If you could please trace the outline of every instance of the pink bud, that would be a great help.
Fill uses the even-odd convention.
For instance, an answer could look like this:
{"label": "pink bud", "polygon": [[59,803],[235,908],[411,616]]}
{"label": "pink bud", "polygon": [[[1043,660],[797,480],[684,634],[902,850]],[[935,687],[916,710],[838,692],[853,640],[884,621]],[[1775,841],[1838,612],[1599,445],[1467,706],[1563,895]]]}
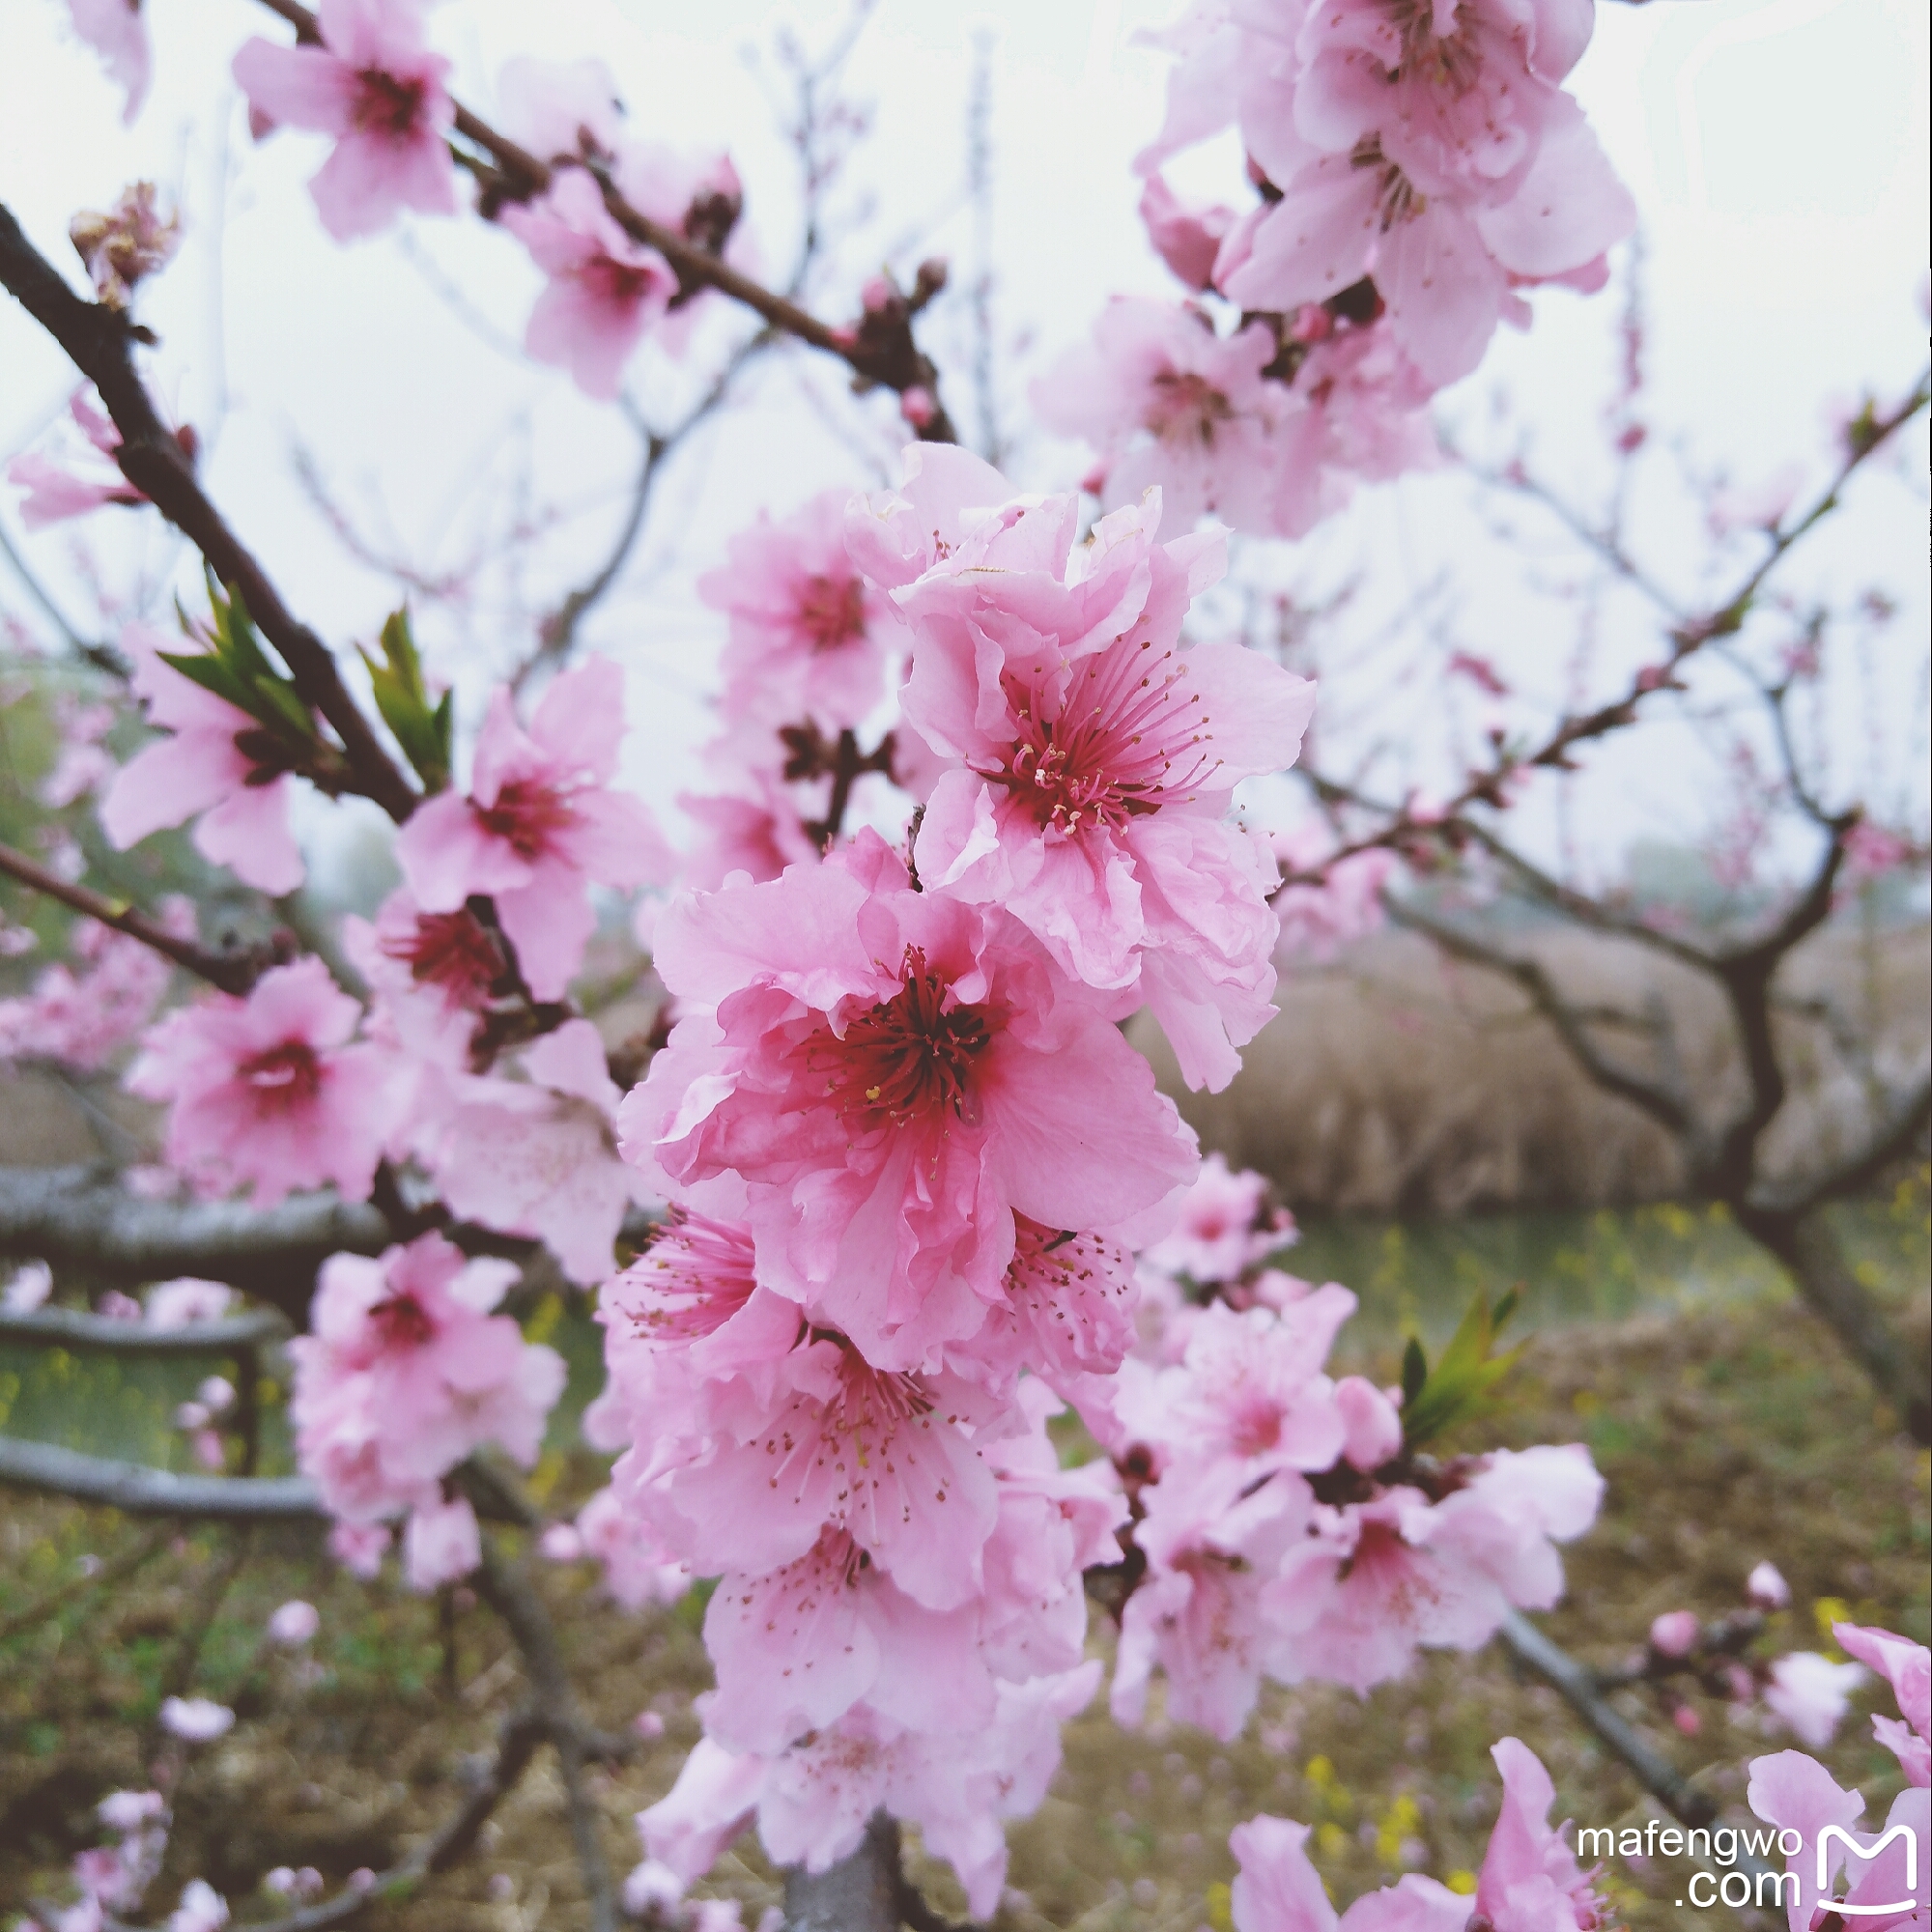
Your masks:
{"label": "pink bud", "polygon": [[1696,1710],[1688,1704],[1678,1704],[1672,1713],[1672,1722],[1679,1733],[1688,1738],[1697,1736],[1702,1728],[1701,1719]]}
{"label": "pink bud", "polygon": [[1320,303],[1305,303],[1297,310],[1289,332],[1291,339],[1300,343],[1313,344],[1325,340],[1333,331],[1333,318]]}
{"label": "pink bud", "polygon": [[547,1560],[560,1563],[578,1560],[584,1553],[582,1536],[572,1524],[558,1522],[547,1526],[538,1539],[538,1549]]}
{"label": "pink bud", "polygon": [[1775,1566],[1767,1560],[1756,1565],[1747,1577],[1746,1590],[1749,1603],[1767,1612],[1779,1610],[1788,1606],[1791,1601],[1791,1593],[1788,1584]]}
{"label": "pink bud", "polygon": [[923,429],[933,421],[937,413],[937,403],[930,390],[922,385],[913,385],[903,392],[900,399],[900,412],[904,420],[916,429]]}
{"label": "pink bud", "polygon": [[646,1739],[657,1739],[665,1734],[666,1724],[662,1716],[654,1710],[646,1709],[639,1714],[634,1721],[634,1727],[639,1736]]}
{"label": "pink bud", "polygon": [[320,1614],[311,1604],[301,1600],[290,1600],[272,1612],[266,1625],[267,1635],[275,1643],[296,1648],[308,1642],[317,1634],[320,1624]]}
{"label": "pink bud", "polygon": [[1343,1454],[1349,1464],[1364,1472],[1376,1469],[1395,1456],[1401,1448],[1404,1429],[1396,1409],[1383,1394],[1363,1377],[1351,1376],[1342,1379],[1335,1388],[1335,1403],[1341,1413],[1345,1433]]}
{"label": "pink bud", "polygon": [[891,281],[883,275],[869,278],[863,287],[861,294],[862,305],[867,313],[877,313],[885,309],[895,298],[897,293]]}
{"label": "pink bud", "polygon": [[1696,1647],[1700,1634],[1700,1624],[1695,1614],[1688,1610],[1677,1610],[1662,1614],[1656,1618],[1650,1628],[1649,1640],[1652,1649],[1660,1656],[1673,1659],[1686,1657]]}

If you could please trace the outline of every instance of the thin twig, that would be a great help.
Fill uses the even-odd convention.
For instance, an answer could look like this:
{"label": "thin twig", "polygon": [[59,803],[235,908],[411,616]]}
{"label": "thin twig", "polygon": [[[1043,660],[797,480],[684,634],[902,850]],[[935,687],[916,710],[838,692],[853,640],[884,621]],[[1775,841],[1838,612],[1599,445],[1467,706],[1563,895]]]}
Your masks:
{"label": "thin twig", "polygon": [[112,900],[85,887],[61,878],[13,847],[0,844],[0,872],[137,941],[225,992],[244,996],[272,958],[266,952],[255,950],[234,953],[216,953],[165,929],[129,905]]}

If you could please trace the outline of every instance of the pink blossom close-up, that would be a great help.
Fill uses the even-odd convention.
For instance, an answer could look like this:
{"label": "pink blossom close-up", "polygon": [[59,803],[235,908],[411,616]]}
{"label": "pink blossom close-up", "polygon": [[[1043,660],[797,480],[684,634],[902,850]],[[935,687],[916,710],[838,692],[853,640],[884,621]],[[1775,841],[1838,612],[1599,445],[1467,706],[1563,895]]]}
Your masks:
{"label": "pink blossom close-up", "polygon": [[457,914],[471,895],[490,895],[526,983],[538,1001],[562,998],[595,924],[589,884],[629,887],[669,878],[675,864],[645,805],[632,794],[611,789],[624,730],[623,675],[609,659],[594,658],[554,678],[526,727],[517,721],[511,693],[500,686],[493,694],[477,743],[468,794],[441,792],[419,807],[397,838],[396,853],[420,909],[431,914]]}
{"label": "pink blossom close-up", "polygon": [[233,72],[254,114],[269,127],[283,125],[334,136],[335,146],[309,185],[323,225],[337,242],[380,232],[405,208],[435,215],[457,213],[453,164],[444,141],[456,109],[443,84],[450,63],[425,47],[421,0],[318,0],[316,14],[322,44],[287,46],[260,39],[250,40],[234,58]]}
{"label": "pink blossom close-up", "polygon": [[114,777],[100,807],[101,826],[116,848],[126,851],[156,832],[196,818],[194,844],[211,863],[230,867],[242,882],[277,897],[298,888],[305,876],[303,860],[287,823],[291,779],[265,767],[241,742],[264,736],[256,720],[162,662],[161,652],[178,653],[185,642],[145,626],[130,626],[123,633],[122,647],[133,661],[132,689],[146,703],[148,722],[171,735],[144,748]]}
{"label": "pink blossom close-up", "polygon": [[355,999],[337,989],[320,959],[308,957],[267,972],[245,1000],[215,992],[169,1014],[150,1030],[126,1084],[145,1098],[168,1103],[167,1159],[210,1194],[245,1186],[258,1205],[272,1205],[295,1189],[332,1184],[348,1199],[366,1199],[380,1159],[389,1103],[390,1070],[378,1048],[350,1043],[361,1012]]}
{"label": "pink blossom close-up", "polygon": [[546,194],[531,204],[506,206],[498,220],[525,244],[536,266],[550,278],[530,316],[525,338],[527,351],[537,359],[564,366],[584,394],[606,401],[618,395],[626,363],[653,323],[663,316],[679,286],[674,272],[658,250],[635,242],[610,213],[595,179],[581,167],[558,168]]}

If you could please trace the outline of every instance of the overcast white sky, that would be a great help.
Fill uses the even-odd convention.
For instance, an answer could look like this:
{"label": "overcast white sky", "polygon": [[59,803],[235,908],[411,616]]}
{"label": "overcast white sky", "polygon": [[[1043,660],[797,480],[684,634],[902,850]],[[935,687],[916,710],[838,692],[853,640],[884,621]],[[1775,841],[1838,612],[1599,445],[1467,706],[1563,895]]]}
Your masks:
{"label": "overcast white sky", "polygon": [[[147,174],[178,189],[194,240],[144,310],[164,339],[156,382],[178,413],[213,432],[211,485],[299,608],[338,639],[372,635],[394,584],[351,560],[294,477],[293,451],[305,449],[363,532],[432,573],[496,557],[468,616],[429,627],[452,669],[501,665],[522,644],[524,613],[552,603],[607,541],[636,447],[625,426],[510,354],[538,281],[514,242],[473,221],[412,224],[403,236],[338,249],[322,237],[302,185],[325,149],[298,134],[249,148],[225,70],[242,38],[284,30],[246,0],[146,0],[158,55],[156,94],[133,130],[58,0],[0,0],[0,193],[57,260],[68,217]],[[1596,42],[1572,81],[1642,209],[1651,305],[1652,419],[1747,482],[1826,453],[1825,402],[1908,382],[1923,359],[1927,206],[1927,12],[1911,0],[1657,0],[1600,8]],[[1136,222],[1128,158],[1157,125],[1166,63],[1132,39],[1175,11],[1169,0],[1011,0],[968,11],[923,0],[882,0],[849,71],[850,93],[876,104],[876,131],[855,167],[878,206],[822,305],[834,312],[881,259],[950,253],[961,283],[973,266],[974,223],[961,192],[972,40],[994,42],[994,253],[1001,330],[1022,371],[1080,336],[1109,292],[1172,293]],[[588,633],[632,667],[638,781],[659,801],[686,783],[718,627],[688,588],[734,526],[830,484],[867,484],[899,440],[891,405],[822,412],[801,400],[806,384],[836,399],[836,376],[799,357],[760,378],[743,409],[669,469],[644,555]],[[487,109],[498,63],[516,51],[607,59],[640,128],[732,151],[771,273],[788,268],[797,200],[790,163],[745,51],[785,21],[822,40],[834,10],[715,0],[701,10],[668,0],[451,0],[434,15],[434,40],[457,60],[459,93]],[[1547,292],[1529,337],[1501,336],[1483,370],[1442,402],[1443,416],[1476,435],[1499,384],[1535,424],[1545,472],[1584,498],[1603,476],[1589,431],[1611,371],[1611,304]],[[1923,433],[1915,433],[1896,480],[1872,491],[1819,581],[1890,584],[1905,613],[1877,657],[1895,778],[1920,786],[1919,669],[1924,658]],[[1386,604],[1466,552],[1472,526],[1462,486],[1425,477],[1378,491],[1281,564],[1309,584],[1361,572]],[[1493,653],[1535,690],[1560,692],[1570,645],[1543,605],[1503,584],[1475,584],[1455,608],[1456,637]],[[0,456],[29,443],[63,406],[72,379],[62,357],[11,305],[0,311]],[[1617,838],[1682,821],[1681,773],[1668,753],[1608,773]],[[1015,476],[1033,487],[1065,485],[1084,468],[1079,450],[1026,438],[1018,375],[1002,399]],[[111,587],[152,596],[172,557],[162,538],[110,526],[96,547]],[[86,611],[67,532],[25,545],[77,614]],[[931,325],[954,407],[970,413],[958,311]],[[692,374],[646,356],[636,387],[653,412],[672,403]],[[554,521],[525,570],[500,567],[504,532],[527,519]],[[1690,557],[1671,502],[1649,534],[1666,570]],[[1236,196],[1232,148],[1198,155],[1188,173]],[[460,287],[479,326],[458,319],[429,274]],[[0,492],[0,521],[21,542],[11,492]],[[0,598],[20,604],[0,563]]]}

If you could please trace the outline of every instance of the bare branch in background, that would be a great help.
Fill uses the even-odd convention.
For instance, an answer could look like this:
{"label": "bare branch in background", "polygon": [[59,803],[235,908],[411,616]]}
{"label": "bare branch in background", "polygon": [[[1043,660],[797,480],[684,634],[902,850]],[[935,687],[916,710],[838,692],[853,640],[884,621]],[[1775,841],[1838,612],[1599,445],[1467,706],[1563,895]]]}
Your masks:
{"label": "bare branch in background", "polygon": [[[1922,373],[1908,395],[1889,412],[1873,410],[1848,440],[1849,446],[1830,486],[1800,515],[1772,533],[1765,554],[1722,603],[1675,624],[1662,661],[1640,669],[1623,694],[1584,714],[1563,717],[1536,749],[1520,751],[1500,747],[1491,767],[1471,774],[1460,791],[1442,807],[1418,817],[1414,805],[1370,807],[1386,821],[1376,831],[1342,843],[1317,866],[1287,875],[1284,886],[1322,883],[1332,866],[1359,853],[1379,848],[1418,851],[1455,843],[1473,834],[1472,810],[1479,807],[1503,808],[1510,781],[1530,770],[1569,770],[1577,748],[1634,724],[1643,700],[1655,692],[1678,688],[1676,673],[1685,663],[1713,641],[1737,634],[1766,580],[1799,543],[1838,506],[1840,495],[1852,475],[1932,400],[1932,372]],[[1312,771],[1304,774],[1320,792],[1353,796]]]}

